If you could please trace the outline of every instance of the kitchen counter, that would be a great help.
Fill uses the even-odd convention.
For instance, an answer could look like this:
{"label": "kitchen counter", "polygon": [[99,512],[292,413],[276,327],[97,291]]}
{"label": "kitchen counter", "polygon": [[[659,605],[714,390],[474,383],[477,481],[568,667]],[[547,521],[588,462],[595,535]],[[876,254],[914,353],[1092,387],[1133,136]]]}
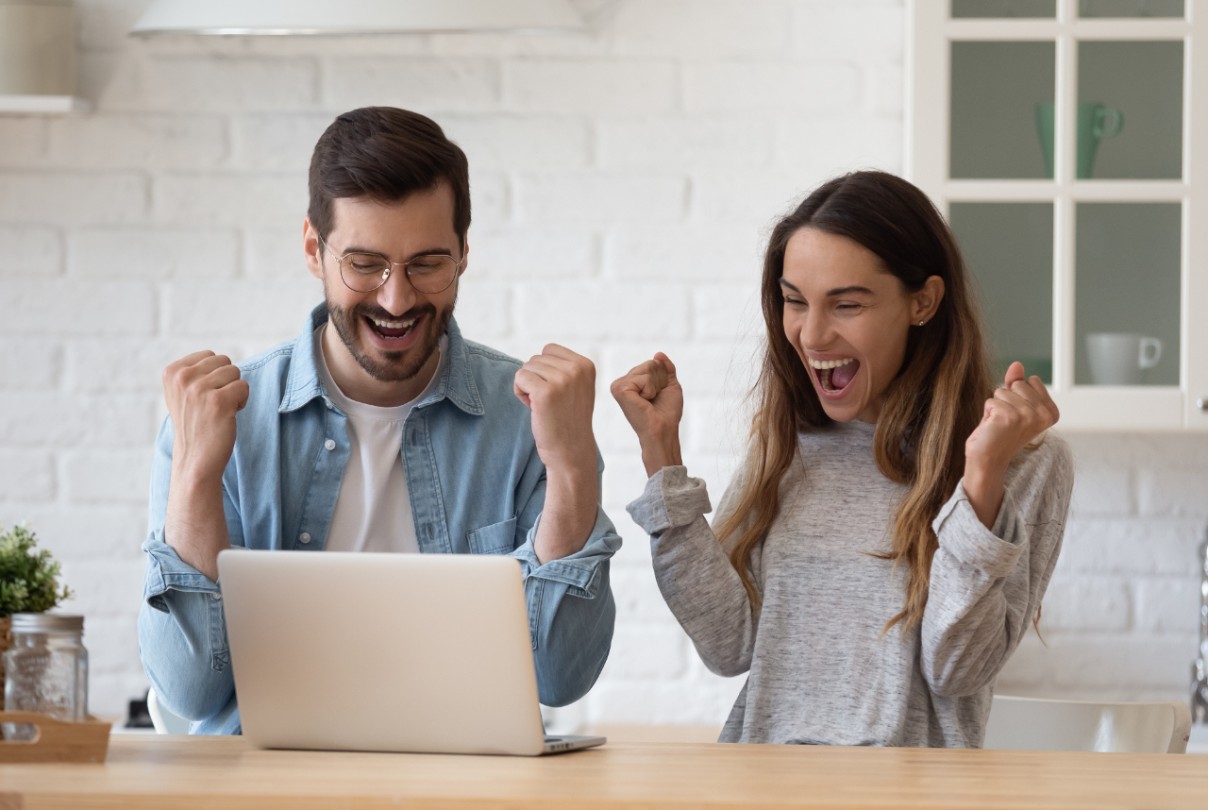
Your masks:
{"label": "kitchen counter", "polygon": [[0,807],[40,808],[93,807],[168,810],[216,805],[228,810],[248,808],[393,808],[414,806],[450,808],[527,807],[756,808],[760,807],[965,808],[1080,810],[1112,808],[1203,810],[1208,794],[1208,758],[1200,756],[1044,752],[733,745],[693,743],[614,743],[580,752],[538,758],[256,750],[241,737],[199,738],[131,734],[113,735],[105,764],[0,764]]}

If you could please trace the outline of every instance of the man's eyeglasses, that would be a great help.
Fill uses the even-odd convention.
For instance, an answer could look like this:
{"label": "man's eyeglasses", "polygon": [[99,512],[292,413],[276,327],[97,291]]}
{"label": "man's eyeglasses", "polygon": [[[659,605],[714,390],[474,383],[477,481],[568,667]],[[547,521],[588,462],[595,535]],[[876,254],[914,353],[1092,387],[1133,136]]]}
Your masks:
{"label": "man's eyeglasses", "polygon": [[[336,257],[343,283],[352,291],[362,293],[372,292],[385,284],[395,266],[401,266],[413,288],[422,294],[435,294],[445,291],[454,283],[464,262],[447,255],[429,254],[417,256],[404,263],[392,262],[388,257],[374,253],[350,252]],[[319,243],[326,251],[331,249],[320,234]]]}

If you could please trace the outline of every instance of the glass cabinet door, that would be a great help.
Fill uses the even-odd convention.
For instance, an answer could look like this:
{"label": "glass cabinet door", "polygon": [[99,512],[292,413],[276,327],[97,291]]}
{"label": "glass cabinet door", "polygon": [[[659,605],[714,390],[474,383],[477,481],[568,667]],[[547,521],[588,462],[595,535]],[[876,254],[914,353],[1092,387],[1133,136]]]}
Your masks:
{"label": "glass cabinet door", "polygon": [[[1052,177],[1053,128],[1052,124],[1055,78],[1055,43],[1051,41],[974,41],[951,43],[950,177],[966,179],[988,178],[1040,179]],[[1041,134],[1034,122],[1034,111],[1038,121],[1042,110],[1047,110],[1048,128]]]}
{"label": "glass cabinet door", "polygon": [[1138,385],[1179,386],[1180,348],[1180,287],[1181,205],[1174,203],[1079,202],[1076,207],[1075,294],[1075,385]]}
{"label": "glass cabinet door", "polygon": [[957,19],[962,18],[1007,18],[1014,17],[1037,18],[1055,18],[1057,5],[1056,0],[952,0],[952,17]]}
{"label": "glass cabinet door", "polygon": [[954,202],[950,205],[949,221],[961,244],[962,252],[976,283],[976,292],[985,317],[995,379],[1000,381],[1011,362],[1021,360],[1028,375],[1039,375],[1046,384],[1053,383],[1053,204],[1046,203]]}
{"label": "glass cabinet door", "polygon": [[1181,41],[1089,41],[1078,43],[1077,126],[1077,175],[1079,179],[1181,179],[1183,175],[1183,95],[1184,47]]}
{"label": "glass cabinet door", "polygon": [[[1208,72],[1191,58],[1199,27],[1181,0],[915,0],[909,176],[933,197],[947,216],[978,286],[997,374],[1015,359],[1046,382],[1074,427],[1189,427],[1202,389],[1207,385],[1208,327],[1189,322],[1189,313],[1205,308],[1208,270],[1202,257],[1208,193],[1192,189],[1208,158],[1192,152],[1196,129],[1207,129]],[[1208,412],[1196,426],[1208,429]]]}
{"label": "glass cabinet door", "polygon": [[1185,0],[1078,0],[1078,15],[1082,18],[1142,18],[1146,17],[1167,18],[1183,18],[1185,14]]}

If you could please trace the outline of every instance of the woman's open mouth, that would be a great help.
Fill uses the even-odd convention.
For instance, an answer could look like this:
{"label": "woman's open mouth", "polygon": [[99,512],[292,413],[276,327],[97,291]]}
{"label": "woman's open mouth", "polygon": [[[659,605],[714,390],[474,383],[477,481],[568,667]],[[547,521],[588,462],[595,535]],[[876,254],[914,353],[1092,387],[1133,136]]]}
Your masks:
{"label": "woman's open mouth", "polygon": [[849,385],[859,369],[861,363],[853,358],[847,358],[832,360],[817,360],[810,357],[807,362],[818,382],[818,387],[826,394],[840,395]]}

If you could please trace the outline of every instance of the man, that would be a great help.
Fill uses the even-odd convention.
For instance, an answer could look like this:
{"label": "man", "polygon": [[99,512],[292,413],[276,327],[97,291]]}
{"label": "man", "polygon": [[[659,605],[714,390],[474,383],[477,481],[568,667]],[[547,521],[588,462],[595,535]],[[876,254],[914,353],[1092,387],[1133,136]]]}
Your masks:
{"label": "man", "polygon": [[[339,116],[319,139],[312,157],[303,244],[308,269],[323,283],[325,302],[312,312],[298,338],[237,366],[210,351],[193,353],[168,366],[162,378],[169,415],[157,440],[151,488],[148,564],[138,627],[143,664],[160,701],[203,733],[237,733],[240,729],[215,560],[224,548],[510,554],[522,565],[541,701],[560,706],[586,694],[608,657],[615,614],[607,563],[621,541],[598,504],[601,467],[593,435],[594,367],[589,360],[554,344],[523,364],[463,338],[452,315],[462,274],[467,267],[470,205],[466,157],[433,121],[410,111],[365,107]],[[306,616],[281,616],[282,621],[307,621]]]}

